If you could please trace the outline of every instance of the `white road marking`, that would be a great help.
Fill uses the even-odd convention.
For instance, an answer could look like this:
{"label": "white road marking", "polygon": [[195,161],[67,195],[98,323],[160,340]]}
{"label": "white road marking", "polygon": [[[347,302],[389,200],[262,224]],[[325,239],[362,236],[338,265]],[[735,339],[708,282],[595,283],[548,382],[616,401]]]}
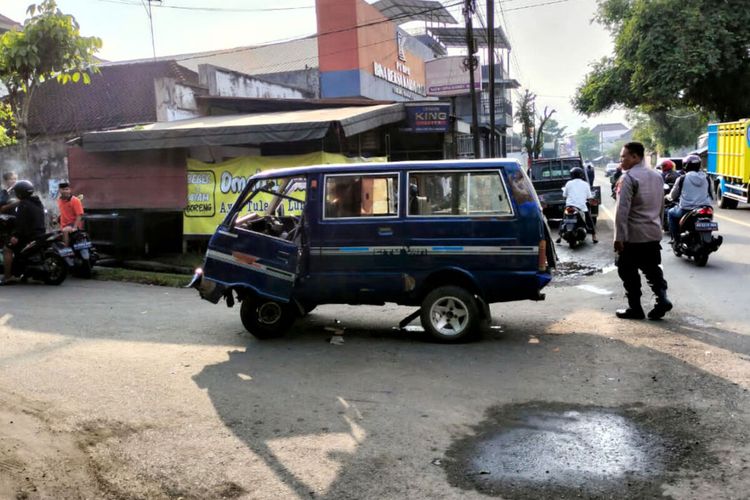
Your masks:
{"label": "white road marking", "polygon": [[599,295],[611,295],[612,293],[611,291],[598,287],[591,285],[578,285],[575,287],[591,293]]}
{"label": "white road marking", "polygon": [[741,221],[722,215],[718,214],[714,211],[714,217],[723,220],[729,221],[736,224],[742,225],[748,227],[750,227],[750,223],[748,223]]}
{"label": "white road marking", "polygon": [[609,265],[602,268],[602,274],[607,274],[616,270],[618,266],[614,265]]}

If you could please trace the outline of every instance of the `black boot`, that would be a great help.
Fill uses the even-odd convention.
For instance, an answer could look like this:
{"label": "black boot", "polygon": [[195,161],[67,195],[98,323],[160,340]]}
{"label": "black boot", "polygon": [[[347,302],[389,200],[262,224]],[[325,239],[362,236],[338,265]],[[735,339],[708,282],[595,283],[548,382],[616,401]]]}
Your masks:
{"label": "black boot", "polygon": [[673,304],[668,299],[666,294],[666,290],[660,290],[656,295],[656,302],[654,307],[648,314],[648,318],[652,320],[659,320],[663,318],[667,312],[668,312],[673,308]]}
{"label": "black boot", "polygon": [[619,309],[615,312],[617,317],[623,319],[645,319],[645,314],[640,303],[640,297],[627,296],[628,303],[628,307],[625,309]]}

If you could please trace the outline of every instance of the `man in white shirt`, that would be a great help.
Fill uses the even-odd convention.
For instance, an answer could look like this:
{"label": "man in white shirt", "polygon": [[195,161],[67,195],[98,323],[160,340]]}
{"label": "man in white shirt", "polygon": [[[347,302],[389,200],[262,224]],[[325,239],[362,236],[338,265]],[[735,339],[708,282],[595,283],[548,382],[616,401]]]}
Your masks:
{"label": "man in white shirt", "polygon": [[[596,232],[587,204],[588,201],[594,199],[589,183],[586,181],[583,169],[579,167],[575,167],[570,170],[572,179],[562,188],[564,197],[566,198],[566,206],[572,206],[577,208],[584,214],[585,222],[591,231],[593,243],[598,243]],[[557,243],[561,243],[561,238],[558,238]]]}

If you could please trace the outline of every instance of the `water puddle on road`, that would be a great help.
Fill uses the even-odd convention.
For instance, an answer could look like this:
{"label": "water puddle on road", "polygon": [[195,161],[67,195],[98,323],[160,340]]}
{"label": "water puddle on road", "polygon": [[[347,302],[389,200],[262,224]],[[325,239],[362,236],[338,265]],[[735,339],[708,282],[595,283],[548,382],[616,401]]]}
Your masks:
{"label": "water puddle on road", "polygon": [[497,408],[490,411],[486,420],[476,427],[476,434],[457,440],[446,454],[445,467],[451,484],[467,489],[474,489],[486,494],[525,499],[549,497],[561,498],[622,497],[660,496],[662,483],[668,472],[688,465],[696,460],[705,466],[705,452],[689,430],[684,436],[677,429],[693,426],[690,414],[672,409],[646,410],[642,408],[615,409],[540,403]]}

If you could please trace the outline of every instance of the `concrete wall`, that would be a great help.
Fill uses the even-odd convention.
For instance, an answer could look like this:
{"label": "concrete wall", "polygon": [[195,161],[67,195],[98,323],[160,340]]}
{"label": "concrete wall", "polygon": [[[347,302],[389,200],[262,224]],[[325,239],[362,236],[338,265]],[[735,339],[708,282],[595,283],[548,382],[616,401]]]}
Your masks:
{"label": "concrete wall", "polygon": [[[68,180],[67,145],[61,139],[34,143],[29,146],[28,161],[24,160],[20,148],[16,146],[0,148],[0,173],[8,171],[15,171],[20,179],[28,179],[34,184],[36,193],[42,200],[51,217],[57,214],[56,196],[57,192],[57,184],[62,180]],[[72,185],[75,194],[79,193],[75,185]]]}
{"label": "concrete wall", "polygon": [[275,83],[300,90],[310,98],[321,98],[320,81],[320,71],[316,68],[307,68],[309,69],[278,73],[255,75],[260,79],[267,82]]}
{"label": "concrete wall", "polygon": [[157,120],[161,122],[178,120],[192,118],[200,116],[195,96],[205,93],[206,91],[179,83],[173,78],[164,77],[154,79],[155,91],[155,100]]}
{"label": "concrete wall", "polygon": [[258,79],[244,74],[210,65],[199,65],[199,80],[201,84],[207,87],[210,95],[215,96],[262,98],[277,98],[292,99],[309,97],[304,92],[287,86]]}

